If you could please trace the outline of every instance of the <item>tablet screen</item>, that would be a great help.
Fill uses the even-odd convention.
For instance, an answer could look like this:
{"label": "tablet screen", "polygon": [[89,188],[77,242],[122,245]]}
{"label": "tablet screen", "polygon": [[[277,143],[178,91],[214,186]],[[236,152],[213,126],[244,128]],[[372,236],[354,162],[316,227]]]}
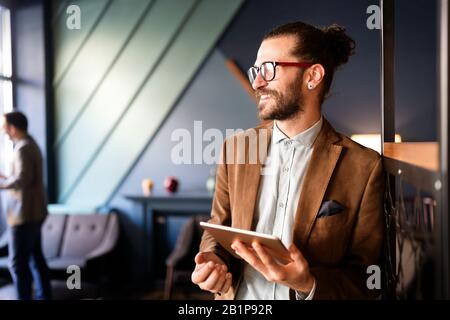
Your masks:
{"label": "tablet screen", "polygon": [[291,262],[290,256],[288,251],[279,238],[272,235],[269,235],[252,231],[235,228],[203,222],[200,222],[200,225],[216,239],[218,243],[235,257],[240,258],[231,247],[231,245],[236,239],[251,247],[252,242],[257,241],[274,257],[281,263],[285,264]]}

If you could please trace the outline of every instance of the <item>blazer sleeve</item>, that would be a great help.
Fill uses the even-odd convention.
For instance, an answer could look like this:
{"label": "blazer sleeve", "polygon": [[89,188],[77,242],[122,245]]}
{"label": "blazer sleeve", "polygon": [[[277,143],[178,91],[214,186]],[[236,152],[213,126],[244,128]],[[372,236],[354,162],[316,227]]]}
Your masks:
{"label": "blazer sleeve", "polygon": [[0,183],[0,189],[22,189],[32,183],[33,175],[33,171],[32,173],[33,166],[31,157],[28,152],[26,147],[22,147],[15,152],[14,163],[14,174],[6,179],[6,180]]}
{"label": "blazer sleeve", "polygon": [[[226,142],[224,142],[221,152],[220,159],[217,169],[216,176],[215,192],[214,194],[211,213],[211,219],[207,222],[222,225],[231,225],[231,211],[228,178],[228,173],[226,157]],[[213,252],[221,258],[227,264],[229,269],[230,269],[232,257],[220,244],[219,245],[212,235],[211,236],[206,230],[203,234],[200,246],[200,252]]]}
{"label": "blazer sleeve", "polygon": [[379,157],[371,172],[361,200],[360,207],[347,253],[347,257],[344,262],[342,267],[338,268],[317,267],[311,268],[311,273],[315,276],[316,282],[316,290],[313,299],[373,299],[380,295],[381,291],[376,289],[372,290],[368,289],[367,284],[367,280],[370,275],[366,273],[368,265],[379,265],[382,251],[382,245],[385,231],[384,228],[384,213],[383,206],[384,184],[384,177],[381,157]]}

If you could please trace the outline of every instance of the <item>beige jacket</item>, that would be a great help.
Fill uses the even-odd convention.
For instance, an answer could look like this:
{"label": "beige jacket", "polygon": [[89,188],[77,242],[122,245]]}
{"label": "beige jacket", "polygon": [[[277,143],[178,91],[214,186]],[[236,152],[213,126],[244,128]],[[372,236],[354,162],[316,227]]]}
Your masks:
{"label": "beige jacket", "polygon": [[[314,299],[361,299],[377,297],[381,292],[368,289],[366,283],[369,276],[366,272],[368,266],[378,264],[381,256],[384,233],[383,197],[384,187],[384,178],[381,158],[379,154],[354,142],[347,137],[336,132],[325,119],[322,128],[315,142],[312,157],[306,173],[300,200],[297,209],[293,234],[293,241],[305,257],[316,280],[316,288]],[[221,163],[218,167],[215,193],[213,202],[210,222],[250,230],[254,228],[255,222],[253,218],[264,157],[258,158],[257,164],[252,164],[247,155],[243,164],[232,164],[227,157],[231,154],[227,148],[230,139],[237,141],[245,132],[228,139],[222,150]],[[213,251],[225,260],[233,275],[233,284],[231,290],[216,299],[234,299],[241,280],[243,263],[232,256],[217,243],[211,235],[205,232],[200,247],[200,251]],[[328,200],[335,200],[345,208],[338,214],[316,218],[322,203]],[[267,139],[266,147],[270,144],[273,122],[255,127],[256,133],[263,129],[269,131],[265,138],[257,139]],[[294,292],[290,290],[291,299],[295,298]],[[250,143],[245,143],[245,150],[249,149]]]}
{"label": "beige jacket", "polygon": [[14,156],[11,176],[7,179],[0,182],[0,189],[8,189],[7,206],[7,221],[9,226],[17,226],[28,222],[43,221],[47,215],[47,206],[46,195],[43,182],[43,163],[41,153],[38,146],[31,136],[27,136],[25,139],[18,141],[14,147]]}

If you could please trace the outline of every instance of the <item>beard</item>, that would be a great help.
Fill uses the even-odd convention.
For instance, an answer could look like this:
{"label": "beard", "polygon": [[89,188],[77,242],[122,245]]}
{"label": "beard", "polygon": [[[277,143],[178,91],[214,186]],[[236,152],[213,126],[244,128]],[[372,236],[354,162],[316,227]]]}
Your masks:
{"label": "beard", "polygon": [[256,90],[255,94],[258,99],[263,95],[270,95],[270,101],[265,101],[263,105],[258,104],[258,116],[262,121],[271,120],[285,120],[293,118],[304,110],[304,96],[300,89],[303,81],[302,77],[298,77],[288,88],[284,94],[276,90],[264,89]]}

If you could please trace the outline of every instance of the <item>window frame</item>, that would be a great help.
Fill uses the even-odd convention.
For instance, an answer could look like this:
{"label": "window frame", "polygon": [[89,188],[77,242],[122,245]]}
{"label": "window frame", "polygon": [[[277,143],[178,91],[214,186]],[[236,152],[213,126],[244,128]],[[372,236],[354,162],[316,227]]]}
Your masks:
{"label": "window frame", "polygon": [[[1,3],[0,4],[0,37],[2,52],[0,57],[2,60],[2,70],[0,70],[0,83],[2,83],[0,90],[4,90],[0,95],[3,101],[0,101],[0,110],[1,114],[15,110],[14,109],[14,92],[15,82],[13,70],[12,43],[12,29],[11,16],[12,12],[10,8]],[[0,151],[2,155],[0,159],[0,173],[4,174],[8,176],[10,173],[10,166],[13,156],[13,145],[6,135],[1,138],[0,145]],[[5,83],[9,85],[6,90],[4,85]]]}

